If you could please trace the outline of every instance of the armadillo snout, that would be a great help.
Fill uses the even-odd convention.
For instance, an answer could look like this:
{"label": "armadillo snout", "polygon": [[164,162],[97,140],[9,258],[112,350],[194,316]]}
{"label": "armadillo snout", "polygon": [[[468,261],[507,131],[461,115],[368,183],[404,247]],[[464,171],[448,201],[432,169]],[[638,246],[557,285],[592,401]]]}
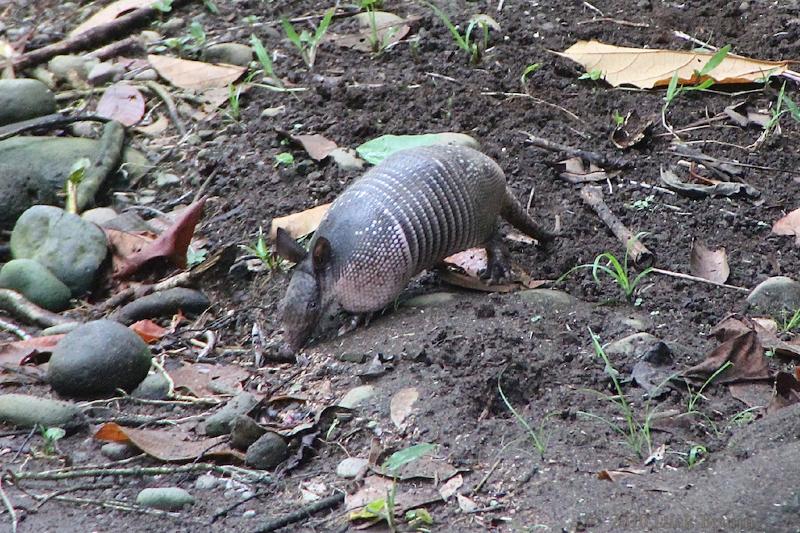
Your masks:
{"label": "armadillo snout", "polygon": [[321,307],[319,285],[315,277],[301,269],[296,269],[280,307],[280,317],[283,328],[284,346],[281,351],[287,353],[295,353],[300,350],[310,337],[313,332],[321,314]]}

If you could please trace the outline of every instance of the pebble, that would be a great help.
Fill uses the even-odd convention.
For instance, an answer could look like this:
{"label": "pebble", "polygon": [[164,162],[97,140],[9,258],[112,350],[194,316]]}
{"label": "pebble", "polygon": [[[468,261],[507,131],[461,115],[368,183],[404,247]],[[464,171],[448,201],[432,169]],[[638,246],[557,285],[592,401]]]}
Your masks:
{"label": "pebble", "polygon": [[165,35],[171,35],[177,32],[182,29],[185,24],[185,20],[180,17],[171,17],[161,25],[161,29]]}
{"label": "pebble", "polygon": [[369,462],[367,459],[354,457],[350,457],[341,461],[337,466],[336,472],[337,476],[347,479],[354,479],[361,476],[366,472]]}
{"label": "pebble", "polygon": [[338,403],[339,406],[352,409],[359,405],[376,394],[376,388],[371,385],[362,385],[349,390],[345,395]]}
{"label": "pebble", "polygon": [[55,312],[60,312],[68,307],[71,296],[71,290],[50,272],[47,268],[36,261],[29,259],[15,259],[5,264],[0,271],[0,287],[14,290],[25,296],[28,300],[45,309]]}
{"label": "pebble", "polygon": [[213,475],[207,474],[201,474],[195,481],[195,488],[198,490],[210,490],[218,486],[221,480]]}
{"label": "pebble", "polygon": [[194,497],[187,491],[178,487],[165,487],[161,488],[151,488],[143,489],[137,496],[136,500],[137,504],[147,507],[168,511],[179,511],[185,506],[194,504]]}
{"label": "pebble", "polygon": [[139,454],[139,450],[135,447],[126,443],[109,442],[103,445],[100,450],[101,454],[112,461],[117,461],[124,460]]}
{"label": "pebble", "polygon": [[247,67],[253,58],[253,51],[250,46],[238,43],[229,43],[231,42],[212,45],[205,49],[202,56],[204,61],[212,63],[221,63]]}
{"label": "pebble", "polygon": [[6,422],[19,427],[33,427],[37,425],[47,427],[56,427],[71,428],[86,425],[87,421],[81,409],[73,403],[21,394],[0,394],[0,422]]}
{"label": "pebble", "polygon": [[787,314],[791,314],[800,308],[800,283],[786,276],[775,276],[767,279],[756,286],[747,297],[747,302],[752,306],[764,312],[776,315]]}
{"label": "pebble", "polygon": [[248,466],[259,469],[268,470],[274,468],[286,459],[289,455],[289,449],[284,439],[279,434],[272,432],[267,432],[249,447],[246,453],[245,462]]}
{"label": "pebble", "polygon": [[254,510],[247,510],[243,512],[242,517],[245,518],[249,519],[255,517],[256,515],[256,511]]}
{"label": "pebble", "polygon": [[604,350],[607,355],[626,356],[631,356],[640,357],[649,351],[652,346],[659,342],[658,338],[648,333],[643,332],[636,333],[614,341],[605,346]]}
{"label": "pebble", "polygon": [[231,424],[239,415],[245,415],[253,409],[259,402],[258,398],[248,392],[242,392],[226,403],[222,408],[212,415],[207,418],[204,427],[205,435],[213,437],[231,433]]}

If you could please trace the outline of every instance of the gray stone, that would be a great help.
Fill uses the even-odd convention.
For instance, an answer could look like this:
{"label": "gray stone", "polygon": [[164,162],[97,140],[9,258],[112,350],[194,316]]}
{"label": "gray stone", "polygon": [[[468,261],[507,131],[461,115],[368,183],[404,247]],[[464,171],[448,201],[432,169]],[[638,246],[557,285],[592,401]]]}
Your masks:
{"label": "gray stone", "polygon": [[519,298],[532,307],[533,312],[537,314],[549,315],[555,312],[562,312],[570,310],[578,303],[577,299],[565,292],[551,289],[531,289],[518,292]]}
{"label": "gray stone", "polygon": [[161,29],[165,35],[172,35],[176,33],[184,27],[186,21],[182,18],[173,16],[168,19],[161,25]]}
{"label": "gray stone", "polygon": [[72,77],[76,77],[83,80],[86,80],[91,69],[100,62],[96,58],[74,55],[57,55],[48,61],[48,70],[53,73],[55,77],[59,79],[68,80]]}
{"label": "gray stone", "polygon": [[242,392],[229,401],[218,411],[206,419],[205,426],[205,434],[212,437],[231,433],[231,424],[239,415],[245,415],[258,405],[259,401],[255,396],[247,392]]}
{"label": "gray stone", "polygon": [[110,460],[117,461],[124,460],[139,454],[140,452],[136,447],[126,443],[109,442],[103,445],[100,450],[101,454]]}
{"label": "gray stone", "polygon": [[155,372],[147,376],[133,391],[130,395],[136,398],[159,400],[168,399],[170,384],[162,372]]}
{"label": "gray stone", "polygon": [[350,457],[341,461],[337,466],[336,472],[337,476],[347,479],[354,479],[363,475],[366,471],[370,462],[366,459],[354,457]]}
{"label": "gray stone", "polygon": [[365,163],[362,159],[358,158],[354,150],[347,148],[337,148],[328,154],[342,171],[354,172],[362,170],[365,164]]}
{"label": "gray stone", "polygon": [[0,271],[0,287],[14,290],[20,293],[33,303],[50,311],[59,312],[67,308],[71,297],[71,290],[50,272],[46,267],[31,259],[14,259],[5,264]]}
{"label": "gray stone", "polygon": [[137,504],[147,507],[167,511],[178,511],[188,505],[193,505],[195,501],[192,495],[185,490],[178,487],[163,487],[161,488],[151,488],[143,489],[137,496],[136,500]]}
{"label": "gray stone", "polygon": [[649,333],[639,332],[614,341],[605,346],[604,350],[607,355],[624,356],[632,356],[639,357],[643,355],[655,344],[661,340]]}
{"label": "gray stone", "polygon": [[112,392],[119,388],[129,391],[133,389],[146,377],[151,364],[151,352],[142,339],[130,329],[116,322],[108,320],[99,320],[84,324],[62,338],[55,347],[49,363],[48,376],[50,383],[55,390],[64,395],[83,397]]}
{"label": "gray stone", "polygon": [[448,303],[454,301],[456,298],[456,294],[447,292],[438,292],[436,293],[425,294],[418,296],[416,296],[402,302],[401,305],[405,307],[416,307],[420,308],[436,306]]}
{"label": "gray stone", "polygon": [[133,79],[137,81],[154,81],[158,79],[158,73],[154,69],[150,68],[145,68],[133,75]]}
{"label": "gray stone", "polygon": [[363,402],[376,394],[376,390],[374,386],[370,385],[362,385],[354,388],[348,391],[342,399],[338,403],[339,406],[352,409],[356,407]]}
{"label": "gray stone", "polygon": [[40,335],[45,336],[50,335],[65,334],[70,332],[74,330],[83,324],[80,322],[69,322],[67,323],[60,324],[43,329]]}
{"label": "gray stone", "polygon": [[94,86],[102,85],[122,79],[125,73],[125,69],[119,65],[112,64],[111,62],[104,62],[96,64],[92,67],[87,76],[88,83]]}
{"label": "gray stone", "polygon": [[261,113],[261,117],[266,118],[273,118],[280,115],[284,113],[286,109],[284,105],[276,107],[272,107],[264,109]]}
{"label": "gray stone", "polygon": [[246,450],[266,432],[267,430],[259,425],[255,420],[248,416],[244,415],[238,415],[231,423],[231,446],[240,450]]}
{"label": "gray stone", "polygon": [[6,79],[0,80],[0,126],[33,118],[56,112],[56,103],[54,95],[44,83],[36,79],[20,78],[22,79]]}
{"label": "gray stone", "polygon": [[778,316],[782,314],[791,314],[800,308],[800,283],[786,276],[775,276],[767,279],[755,287],[747,297],[747,302],[752,306],[763,312]]}
{"label": "gray stone", "polygon": [[12,256],[16,259],[25,258],[32,259],[45,266],[49,270],[71,290],[73,296],[81,296],[92,286],[96,272],[106,257],[107,251],[107,242],[104,232],[95,225],[82,220],[79,216],[51,206],[38,205],[30,208],[21,215],[14,227],[10,242]]}
{"label": "gray stone", "polygon": [[52,427],[75,428],[87,425],[87,420],[78,406],[73,403],[21,394],[2,394],[0,398],[0,421],[21,427],[32,427],[37,425],[45,427]]}
{"label": "gray stone", "polygon": [[157,32],[149,30],[145,30],[140,32],[140,36],[145,43],[150,43],[161,40],[163,36]]}
{"label": "gray stone", "polygon": [[267,470],[275,467],[285,460],[289,455],[289,449],[284,439],[279,434],[272,432],[267,432],[249,447],[246,453],[245,463],[249,466],[254,468]]}
{"label": "gray stone", "polygon": [[210,490],[216,487],[220,484],[222,480],[210,474],[204,474],[195,479],[195,488],[198,490]]}
{"label": "gray stone", "polygon": [[102,227],[106,223],[116,218],[118,215],[114,209],[107,207],[100,207],[86,210],[81,214],[81,218],[86,221]]}
{"label": "gray stone", "polygon": [[212,45],[205,49],[203,53],[203,60],[212,63],[223,63],[247,67],[253,58],[253,52],[250,46],[238,43],[229,42]]}

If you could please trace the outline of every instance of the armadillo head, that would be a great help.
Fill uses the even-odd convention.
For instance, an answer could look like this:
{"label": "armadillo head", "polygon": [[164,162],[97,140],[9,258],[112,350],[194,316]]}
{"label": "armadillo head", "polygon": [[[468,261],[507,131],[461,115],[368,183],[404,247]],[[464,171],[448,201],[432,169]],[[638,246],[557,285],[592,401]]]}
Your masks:
{"label": "armadillo head", "polygon": [[310,253],[297,244],[287,233],[279,228],[276,243],[276,249],[280,255],[297,263],[286,293],[280,305],[280,318],[283,328],[284,343],[280,350],[282,355],[291,355],[300,350],[308,340],[318,324],[324,305],[322,278],[330,261],[330,245],[327,239],[320,237],[315,240]]}

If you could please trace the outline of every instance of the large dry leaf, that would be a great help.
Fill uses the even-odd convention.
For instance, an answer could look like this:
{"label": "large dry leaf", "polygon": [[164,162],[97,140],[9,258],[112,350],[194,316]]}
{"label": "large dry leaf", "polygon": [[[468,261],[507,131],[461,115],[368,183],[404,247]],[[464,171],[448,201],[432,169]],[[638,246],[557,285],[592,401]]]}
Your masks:
{"label": "large dry leaf", "polygon": [[410,31],[409,23],[418,20],[420,17],[412,17],[408,19],[404,19],[394,14],[380,11],[374,11],[376,36],[373,36],[372,20],[369,13],[359,13],[354,17],[359,25],[359,31],[353,34],[337,35],[328,33],[327,40],[339,46],[350,48],[365,52],[374,52],[372,39],[376,38],[381,47],[391,46],[403,39]]}
{"label": "large dry leaf", "polygon": [[721,344],[708,354],[703,362],[690,368],[683,373],[684,377],[706,380],[728,362],[732,363],[715,377],[714,383],[726,383],[767,379],[771,376],[768,363],[756,332],[751,330]]}
{"label": "large dry leaf", "polygon": [[139,122],[143,117],[145,110],[145,102],[144,98],[137,88],[124,82],[114,84],[107,88],[97,105],[97,115],[115,120],[129,127]]}
{"label": "large dry leaf", "polygon": [[730,273],[725,247],[713,251],[700,242],[695,242],[690,253],[690,272],[694,275],[712,281],[719,283],[726,283]]}
{"label": "large dry leaf", "polygon": [[327,212],[331,204],[327,203],[307,210],[282,217],[274,218],[271,225],[270,234],[271,239],[274,241],[276,237],[277,228],[283,228],[292,237],[296,239],[304,236],[315,231],[324,216]]}
{"label": "large dry leaf", "polygon": [[196,90],[225,87],[234,82],[246,71],[246,67],[230,65],[214,64],[151,54],[147,56],[149,62],[159,75],[168,81],[174,86],[185,89]]}
{"label": "large dry leaf", "polygon": [[800,245],[800,208],[798,208],[788,214],[775,222],[772,228],[772,232],[778,235],[794,235],[796,239],[796,244]]}
{"label": "large dry leaf", "polygon": [[397,392],[390,401],[390,418],[397,428],[402,429],[406,420],[414,410],[414,406],[419,397],[419,391],[414,387],[407,387]]}
{"label": "large dry leaf", "polygon": [[73,37],[95,27],[104,25],[129,12],[141,8],[148,7],[154,3],[154,0],[117,0],[100,10],[70,32],[69,36]]}
{"label": "large dry leaf", "polygon": [[[555,53],[581,64],[587,72],[600,71],[607,82],[615,87],[626,84],[645,89],[667,86],[676,70],[681,84],[694,84],[700,82],[695,72],[701,70],[713,55],[712,53],[655,49],[643,49],[610,45],[593,40],[591,41],[579,41],[564,51]],[[719,65],[707,75],[717,83],[736,84],[755,82],[769,75],[777,75],[788,71],[788,61],[768,61],[751,59],[733,54],[728,54]]]}

